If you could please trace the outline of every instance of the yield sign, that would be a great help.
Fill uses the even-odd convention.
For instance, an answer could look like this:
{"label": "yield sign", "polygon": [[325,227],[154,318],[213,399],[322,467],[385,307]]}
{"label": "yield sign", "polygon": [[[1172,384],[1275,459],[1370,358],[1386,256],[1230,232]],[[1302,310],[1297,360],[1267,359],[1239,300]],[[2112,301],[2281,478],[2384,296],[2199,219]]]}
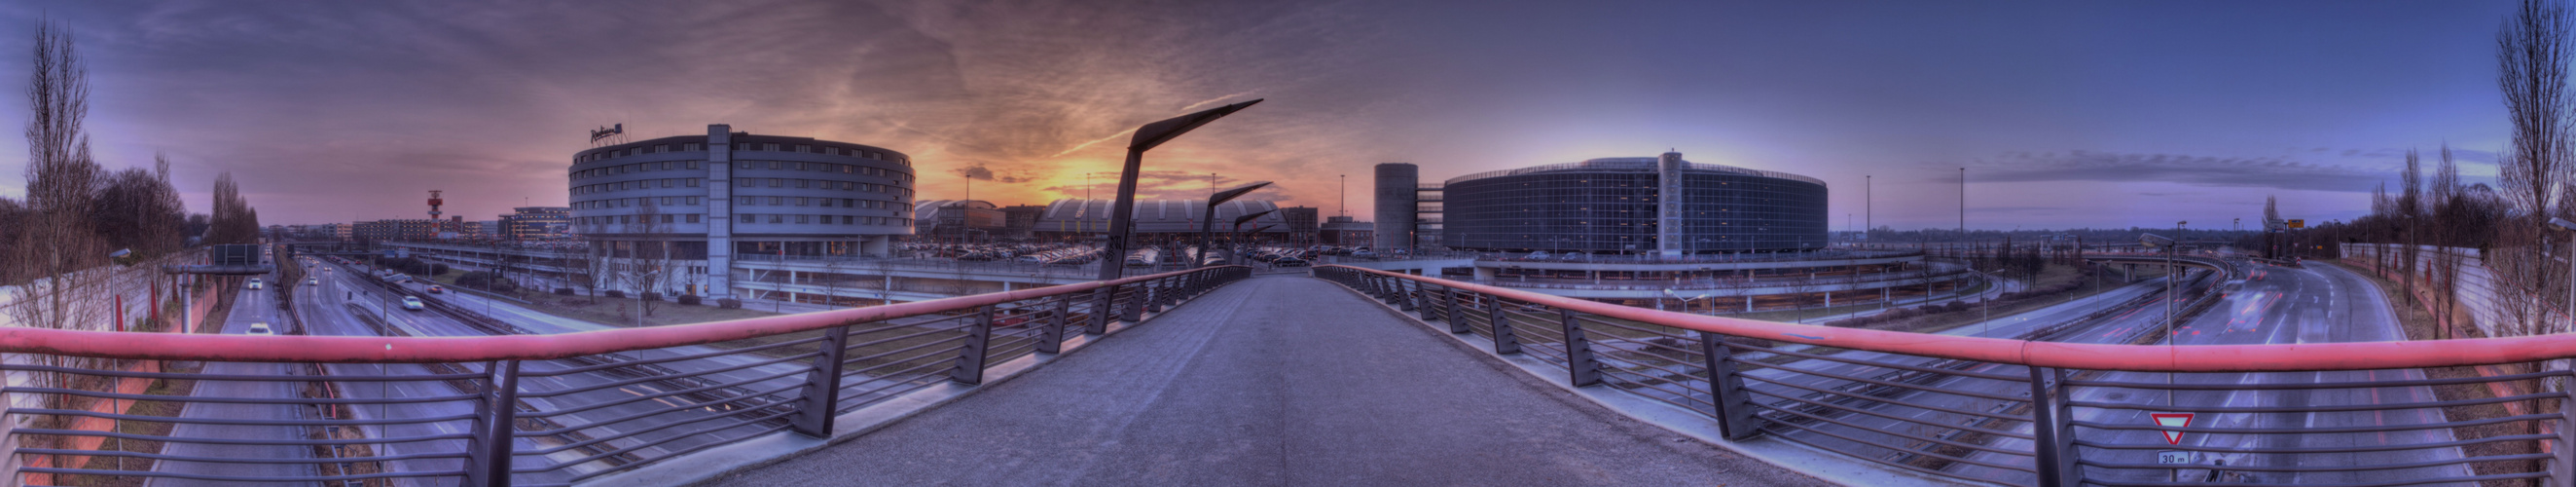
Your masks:
{"label": "yield sign", "polygon": [[[2170,428],[2177,428],[2188,427],[2194,417],[2194,413],[2151,413],[2150,415],[2153,421],[2160,426]],[[2183,432],[2167,430],[2162,432],[2169,444],[2178,445]]]}

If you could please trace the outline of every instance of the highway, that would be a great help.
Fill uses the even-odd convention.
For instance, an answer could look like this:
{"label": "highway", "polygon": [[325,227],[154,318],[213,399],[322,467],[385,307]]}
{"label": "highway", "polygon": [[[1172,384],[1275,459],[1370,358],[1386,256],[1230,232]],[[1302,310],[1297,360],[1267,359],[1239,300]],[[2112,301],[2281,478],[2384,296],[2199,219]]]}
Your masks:
{"label": "highway", "polygon": [[[154,471],[176,474],[248,477],[301,477],[319,474],[314,465],[290,463],[249,463],[260,460],[311,458],[311,453],[303,447],[167,442],[162,455],[228,459],[221,462],[155,461]],[[304,420],[307,408],[291,405],[207,403],[192,402],[184,405],[179,417],[196,420]],[[170,435],[180,438],[216,438],[236,440],[296,440],[302,436],[302,427],[269,425],[177,423]],[[222,334],[245,334],[253,323],[267,323],[282,332],[273,290],[241,291],[223,322]],[[301,382],[207,380],[196,381],[194,397],[277,398],[298,398]],[[281,376],[298,373],[288,364],[266,363],[214,362],[205,364],[202,373],[216,375]],[[154,478],[146,485],[177,485],[195,482],[181,479]]]}
{"label": "highway", "polygon": [[[2297,269],[2270,267],[2225,302],[2178,329],[2174,345],[2260,344],[2389,341],[2405,339],[2390,306],[2371,283],[2349,272],[2326,265]],[[2382,388],[2263,391],[2189,391],[2176,394],[2175,400],[2193,407],[2285,407],[2405,403],[2435,400],[2428,387],[2386,387]],[[2203,413],[2193,424],[2207,427],[2296,429],[2438,423],[2444,420],[2438,409],[2418,408],[2386,411],[2299,413]],[[2182,444],[2221,449],[2325,448],[2446,442],[2453,438],[2445,427],[2425,430],[2378,433],[2309,433],[2285,435],[2186,434]],[[2421,448],[2381,452],[2298,454],[2224,454],[2197,459],[2200,465],[2223,459],[2228,465],[2339,467],[2386,465],[2456,459],[2462,454],[2455,448]],[[2336,372],[2181,374],[2172,379],[2184,383],[2233,384],[2351,382],[2423,379],[2421,371],[2409,369]],[[2470,475],[2465,465],[2328,473],[2243,473],[2249,481],[2263,483],[2357,483]],[[2110,388],[2081,388],[2072,392],[2073,401],[2165,404],[2162,391]],[[2157,431],[2075,429],[2079,440],[2128,445],[2160,445],[2165,441]],[[2076,408],[2076,421],[2116,424],[2152,424],[2145,410]],[[2155,463],[2155,450],[2110,450],[2085,448],[2078,454],[2087,460],[2124,463]],[[2085,469],[2086,478],[2119,481],[2160,481],[2174,474],[2168,470]],[[1963,467],[1953,471],[2010,482],[2029,482],[2031,477],[1980,467]],[[2112,372],[2097,380],[2156,383],[2168,380],[2164,373]],[[2003,450],[2027,450],[2029,442],[2011,439],[1993,444]],[[1975,459],[2028,465],[2021,459],[1980,453]],[[2026,423],[2015,431],[2030,432]]]}

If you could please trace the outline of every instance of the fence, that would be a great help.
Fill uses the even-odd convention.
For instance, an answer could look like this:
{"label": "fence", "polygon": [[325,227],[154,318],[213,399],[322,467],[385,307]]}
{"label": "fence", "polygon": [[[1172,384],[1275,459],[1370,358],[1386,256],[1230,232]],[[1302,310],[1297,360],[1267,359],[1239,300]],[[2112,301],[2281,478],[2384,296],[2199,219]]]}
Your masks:
{"label": "fence", "polygon": [[[1903,470],[1967,481],[2053,486],[2325,484],[2391,486],[2531,479],[2565,486],[2570,480],[2569,395],[2559,391],[2443,401],[2431,389],[2568,376],[2566,370],[2488,377],[2428,378],[2421,368],[2528,362],[2576,356],[2576,336],[2560,335],[2506,339],[2169,347],[2077,344],[1831,328],[1683,314],[1577,300],[1489,286],[1340,266],[1325,266],[1315,274],[1458,333],[1492,341],[1496,354],[1529,356],[1563,369],[1567,383],[1645,397],[1709,417],[1729,441],[1781,441],[1803,444]],[[2452,418],[2451,410],[2516,404],[2501,414]],[[2162,424],[2156,417],[2191,413],[2187,424]],[[1815,345],[1798,352],[1780,344]]]}
{"label": "fence", "polygon": [[[31,461],[15,479],[78,484],[108,477],[372,485],[460,483],[464,485],[565,485],[781,431],[829,438],[836,416],[942,382],[978,384],[989,367],[1031,354],[1059,352],[1069,334],[1098,334],[1250,275],[1246,267],[1212,267],[1115,280],[855,309],[688,325],[561,334],[451,338],[149,334],[0,328],[0,352],[21,355],[205,362],[196,372],[139,372],[17,361],[0,363],[5,372],[64,378],[131,378],[195,384],[195,395],[134,394],[62,386],[84,380],[14,382],[0,392],[56,399],[10,407],[12,457],[82,458],[78,465]],[[184,404],[184,415],[164,416],[59,406],[98,400]],[[172,425],[167,435],[65,428],[82,417]],[[158,451],[134,452],[65,448],[84,436],[162,443]],[[470,326],[515,329],[460,316]]]}

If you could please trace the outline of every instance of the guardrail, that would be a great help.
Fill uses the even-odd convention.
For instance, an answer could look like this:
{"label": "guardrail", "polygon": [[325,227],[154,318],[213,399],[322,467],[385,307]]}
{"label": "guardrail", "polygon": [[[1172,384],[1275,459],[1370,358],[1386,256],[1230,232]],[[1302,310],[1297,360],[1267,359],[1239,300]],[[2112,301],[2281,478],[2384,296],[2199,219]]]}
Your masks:
{"label": "guardrail", "polygon": [[[1532,357],[1564,369],[1568,383],[1640,396],[1709,417],[1729,442],[1785,440],[1900,469],[1966,481],[2045,486],[2254,485],[2297,483],[2381,486],[2524,480],[2567,486],[2576,456],[2570,397],[2566,392],[2516,393],[2444,401],[2431,388],[2515,383],[2570,375],[2559,370],[2487,377],[2426,378],[2418,368],[2523,363],[2576,356],[2576,335],[2467,340],[2202,346],[2095,345],[1832,328],[1684,314],[1571,299],[1490,286],[1341,266],[1323,266],[1315,273],[1455,333],[1492,341],[1494,353]],[[2190,413],[2198,420],[2177,427],[2152,420],[2162,413]],[[2454,419],[2455,409],[2504,406],[2504,413]],[[1805,351],[1786,350],[1783,342],[1819,346]],[[2162,446],[2167,431],[2189,437]],[[2554,433],[2536,433],[2543,424],[2558,426]]]}
{"label": "guardrail", "polygon": [[[394,323],[371,322],[366,326],[392,336],[257,336],[119,333],[17,328],[0,329],[0,352],[56,357],[205,362],[199,371],[146,373],[85,367],[80,361],[31,360],[32,366],[0,362],[0,369],[48,378],[0,389],[51,399],[9,409],[12,458],[55,457],[47,466],[18,467],[16,482],[70,485],[119,478],[354,484],[566,485],[781,431],[829,438],[836,416],[943,382],[979,384],[988,368],[1031,354],[1061,352],[1070,334],[1105,334],[1117,322],[1129,323],[1250,275],[1247,267],[1213,267],[1113,280],[863,308],[698,324],[547,335],[411,337]],[[134,394],[91,390],[96,377],[195,382],[196,395]],[[75,436],[161,442],[157,453],[61,448]],[[72,427],[82,417],[175,426],[164,435]],[[192,414],[161,416],[93,406],[100,401],[183,403]],[[460,319],[488,333],[525,333],[514,326],[458,310]]]}

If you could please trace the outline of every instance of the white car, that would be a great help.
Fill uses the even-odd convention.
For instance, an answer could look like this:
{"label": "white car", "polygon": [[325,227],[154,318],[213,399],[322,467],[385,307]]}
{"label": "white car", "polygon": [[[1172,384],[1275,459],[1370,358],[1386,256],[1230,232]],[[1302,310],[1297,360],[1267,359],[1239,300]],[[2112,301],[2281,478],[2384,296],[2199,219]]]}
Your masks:
{"label": "white car", "polygon": [[407,310],[411,310],[415,311],[425,309],[425,303],[419,298],[415,296],[405,296],[402,300],[402,307]]}
{"label": "white car", "polygon": [[309,286],[318,286],[318,278],[309,278],[307,284]]}
{"label": "white car", "polygon": [[247,288],[254,290],[263,289],[263,280],[258,278],[248,279]]}
{"label": "white car", "polygon": [[249,327],[245,334],[255,336],[270,336],[275,335],[267,323],[252,323]]}

